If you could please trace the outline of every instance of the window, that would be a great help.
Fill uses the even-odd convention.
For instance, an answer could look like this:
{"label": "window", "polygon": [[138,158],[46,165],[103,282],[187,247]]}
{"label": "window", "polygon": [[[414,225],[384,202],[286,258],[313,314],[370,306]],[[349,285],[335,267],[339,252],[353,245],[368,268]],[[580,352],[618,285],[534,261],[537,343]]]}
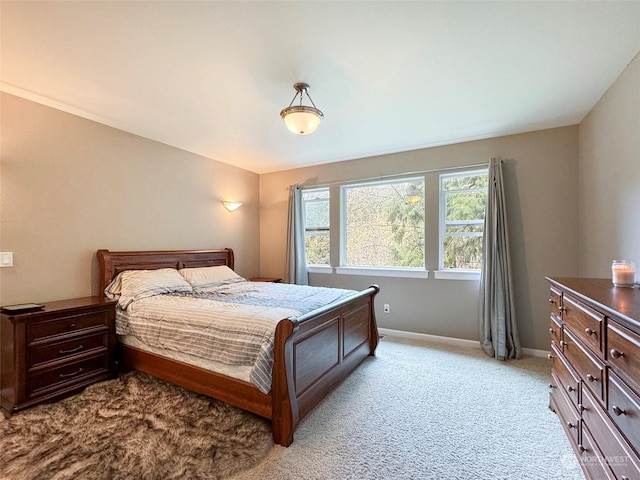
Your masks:
{"label": "window", "polygon": [[487,201],[488,170],[477,170],[440,175],[440,269],[479,270],[482,266],[484,220]]}
{"label": "window", "polygon": [[305,247],[307,262],[310,265],[330,265],[330,196],[328,187],[320,189],[306,189],[302,191],[302,200],[304,208],[305,222]]}
{"label": "window", "polygon": [[391,267],[400,268],[425,266],[424,231],[425,206],[424,199],[424,178],[411,178],[396,181],[374,182],[341,187],[342,200],[341,265],[349,267]]}

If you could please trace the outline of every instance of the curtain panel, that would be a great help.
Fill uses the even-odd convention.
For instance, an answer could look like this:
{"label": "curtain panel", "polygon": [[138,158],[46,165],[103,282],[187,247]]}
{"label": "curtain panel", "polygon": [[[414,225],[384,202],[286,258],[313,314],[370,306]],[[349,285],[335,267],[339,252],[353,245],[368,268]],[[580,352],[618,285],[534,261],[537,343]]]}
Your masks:
{"label": "curtain panel", "polygon": [[308,275],[306,263],[305,240],[305,220],[304,209],[302,201],[302,191],[299,185],[293,185],[289,187],[288,222],[285,282],[302,285],[308,285]]}
{"label": "curtain panel", "polygon": [[481,346],[487,355],[502,360],[521,357],[522,352],[517,329],[508,235],[505,194],[504,190],[502,160],[493,157],[489,164],[488,193],[484,229],[483,267],[481,272],[479,325]]}

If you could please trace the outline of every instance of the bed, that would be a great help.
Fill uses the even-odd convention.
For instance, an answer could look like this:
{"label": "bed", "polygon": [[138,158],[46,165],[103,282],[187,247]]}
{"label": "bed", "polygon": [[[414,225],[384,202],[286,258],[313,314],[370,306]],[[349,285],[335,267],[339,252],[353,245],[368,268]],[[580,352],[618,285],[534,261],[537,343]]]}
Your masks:
{"label": "bed", "polygon": [[[119,357],[125,368],[135,369],[251,412],[271,420],[274,443],[288,447],[293,441],[294,432],[300,421],[335,387],[368,356],[373,355],[378,343],[378,334],[374,311],[374,298],[380,288],[373,285],[366,289],[297,317],[283,318],[277,321],[273,343],[273,363],[270,389],[266,394],[250,382],[217,372],[129,344],[119,343]],[[184,269],[220,266],[234,267],[234,253],[230,248],[210,250],[140,251],[113,252],[99,249],[97,255],[100,269],[99,286],[102,293],[120,273],[129,270]]]}

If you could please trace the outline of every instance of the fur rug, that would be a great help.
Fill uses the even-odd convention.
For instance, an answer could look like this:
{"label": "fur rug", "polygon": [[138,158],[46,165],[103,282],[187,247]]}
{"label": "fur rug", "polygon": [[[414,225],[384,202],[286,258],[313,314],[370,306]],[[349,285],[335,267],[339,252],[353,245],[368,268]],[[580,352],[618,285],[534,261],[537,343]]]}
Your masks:
{"label": "fur rug", "polygon": [[221,479],[253,466],[266,456],[273,445],[269,421],[138,372],[131,372],[117,379],[92,385],[76,396],[51,404],[38,406],[0,422],[0,478],[13,480],[120,479],[168,480],[173,479]]}

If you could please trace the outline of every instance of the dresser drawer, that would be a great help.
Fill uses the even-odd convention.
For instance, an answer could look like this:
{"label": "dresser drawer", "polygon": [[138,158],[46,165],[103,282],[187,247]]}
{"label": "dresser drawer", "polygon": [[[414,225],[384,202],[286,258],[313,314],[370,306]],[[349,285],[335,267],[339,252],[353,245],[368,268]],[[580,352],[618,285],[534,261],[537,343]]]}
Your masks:
{"label": "dresser drawer", "polygon": [[605,459],[605,457],[599,449],[596,442],[593,439],[587,427],[583,423],[581,431],[582,440],[579,450],[579,457],[580,463],[583,469],[588,472],[590,478],[600,480],[616,480],[614,475]]}
{"label": "dresser drawer", "polygon": [[[564,429],[567,435],[570,439],[575,449],[579,442],[579,433],[580,417],[569,398],[562,388],[552,388],[550,394],[550,408],[557,414]],[[552,372],[552,380],[555,385],[561,384],[554,371]]]}
{"label": "dresser drawer", "polygon": [[609,363],[615,370],[622,377],[637,391],[640,391],[640,336],[621,326],[610,320],[607,327],[607,359]]}
{"label": "dresser drawer", "polygon": [[43,343],[29,348],[27,356],[27,368],[31,369],[47,362],[64,359],[71,356],[92,353],[99,353],[106,352],[108,348],[109,337],[107,332],[90,335],[77,337],[60,341]]}
{"label": "dresser drawer", "polygon": [[561,347],[562,335],[562,327],[555,316],[551,314],[550,321],[550,326],[549,331],[552,345],[554,344]]}
{"label": "dresser drawer", "polygon": [[574,372],[572,368],[567,363],[565,358],[556,345],[552,344],[553,370],[561,383],[556,386],[563,389],[568,395],[577,410],[580,401],[580,378]]}
{"label": "dresser drawer", "polygon": [[47,339],[46,338],[62,334],[66,334],[86,329],[102,327],[106,330],[109,323],[108,312],[103,312],[94,312],[87,314],[73,315],[53,318],[51,319],[32,323],[27,325],[27,344]]}
{"label": "dresser drawer", "polygon": [[585,385],[595,393],[600,401],[604,404],[605,398],[605,367],[603,362],[592,353],[566,328],[563,333],[564,335],[564,355],[583,381]]}
{"label": "dresser drawer", "polygon": [[601,453],[611,469],[619,480],[625,478],[629,480],[634,480],[639,478],[640,468],[640,459],[614,425],[608,415],[598,406],[597,402],[590,392],[584,390],[582,394],[583,406],[582,417],[589,431],[595,439]]}
{"label": "dresser drawer", "polygon": [[640,399],[615,373],[609,372],[608,385],[608,411],[613,421],[636,449],[636,453],[640,453]]}
{"label": "dresser drawer", "polygon": [[66,362],[54,368],[39,369],[28,374],[27,383],[27,396],[40,395],[50,389],[62,389],[68,384],[72,384],[81,382],[97,375],[108,374],[109,370],[108,354],[101,355],[71,362]]}
{"label": "dresser drawer", "polygon": [[562,294],[557,288],[551,287],[548,301],[549,301],[551,311],[557,318],[561,318],[561,311],[560,307],[561,307]]}
{"label": "dresser drawer", "polygon": [[603,334],[604,316],[587,306],[565,294],[563,298],[563,318],[565,325],[571,329],[583,342],[597,352],[602,353],[603,349]]}

